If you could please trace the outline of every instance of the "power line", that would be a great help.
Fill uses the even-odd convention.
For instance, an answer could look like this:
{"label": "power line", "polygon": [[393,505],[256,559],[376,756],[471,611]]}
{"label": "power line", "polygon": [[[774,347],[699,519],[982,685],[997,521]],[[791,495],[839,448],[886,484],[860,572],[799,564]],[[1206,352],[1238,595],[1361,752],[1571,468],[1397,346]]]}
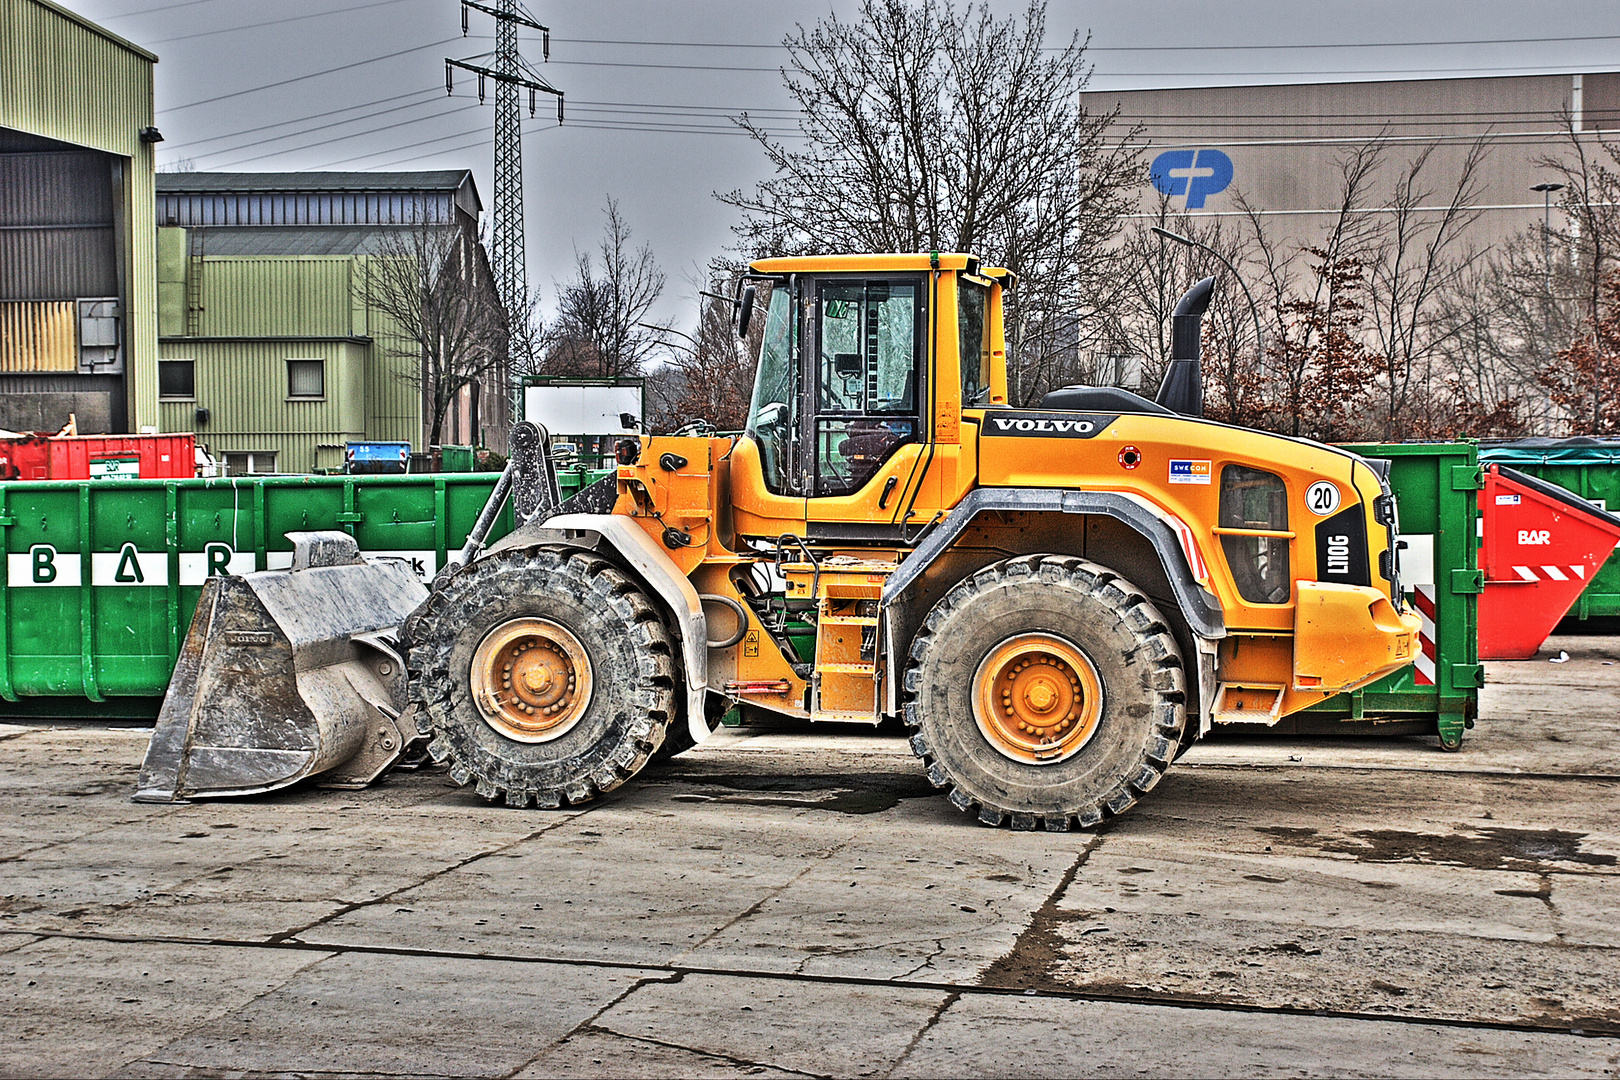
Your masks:
{"label": "power line", "polygon": [[[1505,63],[1491,66],[1439,68],[1430,66],[1419,68],[1370,68],[1323,70],[1224,70],[1202,71],[1180,69],[1152,71],[1118,71],[1094,66],[1093,77],[1126,78],[1215,77],[1225,78],[1282,77],[1314,78],[1331,75],[1391,75],[1432,76],[1445,74],[1494,73],[1512,72],[1532,74],[1589,73],[1609,67],[1603,64],[1567,65],[1533,65]],[[554,60],[556,65],[639,69],[680,70],[777,74],[783,71],[781,67],[722,66],[716,65],[614,61]]]}
{"label": "power line", "polygon": [[[586,115],[598,114],[601,119],[588,119],[568,126],[592,130],[614,130],[701,134],[747,134],[732,125],[705,125],[677,120],[666,122],[636,119],[642,113],[595,109],[583,104],[575,110]],[[230,168],[250,162],[343,142],[347,142],[378,131],[433,121],[466,110],[456,109],[427,116],[413,117],[393,124],[337,135],[295,147],[284,147],[260,155],[209,167],[214,168]],[[427,102],[414,102],[397,108],[262,140],[256,140],[202,154],[205,159],[271,144],[326,128],[358,122],[401,109],[421,106]],[[800,135],[795,129],[767,129],[767,133],[778,138],[794,138]],[[472,95],[456,94],[455,100],[471,100]],[[699,114],[699,119],[721,119],[721,117]],[[345,160],[359,160],[371,154]]]}
{"label": "power line", "polygon": [[[712,114],[722,116],[740,115],[746,112],[752,117],[769,119],[793,119],[803,114],[798,109],[774,109],[686,104],[662,106],[649,103],[602,101],[578,101],[574,108],[582,109],[594,106],[606,108],[641,109],[655,113],[667,111],[677,115],[689,109],[693,115]],[[336,115],[399,99],[395,94],[339,108],[180,143],[164,143],[164,151],[172,151]],[[408,98],[442,93],[440,87],[428,87],[409,93]],[[250,143],[229,149],[208,152],[223,153],[246,148],[260,143]],[[276,140],[272,138],[262,141],[268,143]]]}
{"label": "power line", "polygon": [[[1566,36],[1531,38],[1465,39],[1423,41],[1266,44],[1245,45],[1229,44],[1118,46],[1085,45],[1085,52],[1155,52],[1254,51],[1281,50],[1462,46],[1505,44],[1510,45],[1612,41],[1620,40],[1620,35],[1571,35]],[[761,50],[784,50],[790,48],[787,44],[641,40],[635,39],[557,38],[558,43],[625,46],[679,47]],[[1068,48],[1063,46],[1045,46],[1042,51],[1063,52]]]}
{"label": "power line", "polygon": [[[241,159],[218,166],[222,168],[233,168],[241,165],[286,153],[290,154],[335,142],[351,140],[366,135],[449,116],[477,108],[475,103],[439,113],[429,117],[416,117],[351,133],[294,147],[289,147]],[[231,151],[218,151],[222,154]]]}
{"label": "power line", "polygon": [[362,10],[405,2],[405,0],[374,0],[374,2],[342,8],[335,8],[257,23],[226,27],[146,42],[149,47],[229,33],[278,25],[334,15],[351,13]]}
{"label": "power line", "polygon": [[[165,151],[175,150],[290,125],[369,107],[388,101],[398,100],[398,95],[388,95],[383,98],[288,120],[284,120],[214,136],[197,139],[182,143],[164,144]],[[410,93],[406,97],[418,97],[438,93],[439,87],[428,87]],[[230,150],[246,148],[260,143],[250,143]],[[232,151],[222,150],[209,153],[223,153]],[[283,137],[291,137],[300,133],[295,132]],[[266,143],[276,140],[272,138],[262,141]]]}
{"label": "power line", "polygon": [[199,5],[214,2],[214,0],[184,0],[184,2],[170,4],[129,12],[125,12],[104,17],[98,20],[103,23],[121,19]]}
{"label": "power line", "polygon": [[[389,152],[385,151],[321,164],[314,170],[327,169],[360,161],[373,161],[372,168],[391,168],[430,158],[488,145],[488,136],[481,136],[471,141],[405,157],[374,161]],[[747,135],[739,129],[689,130],[670,127],[610,127],[595,121],[580,121],[570,120],[566,127],[571,131],[584,130],[597,130],[615,133],[638,132],[672,135]],[[553,120],[547,118],[532,123],[525,129],[530,132],[547,132],[559,130],[560,126]],[[789,139],[803,137],[795,132],[776,136]],[[452,135],[433,142],[439,142],[456,137]]]}
{"label": "power line", "polygon": [[452,37],[424,45],[358,61],[246,89],[161,109],[160,113],[167,114],[202,105],[214,103],[335,73],[431,49],[436,49],[452,43],[458,39]]}

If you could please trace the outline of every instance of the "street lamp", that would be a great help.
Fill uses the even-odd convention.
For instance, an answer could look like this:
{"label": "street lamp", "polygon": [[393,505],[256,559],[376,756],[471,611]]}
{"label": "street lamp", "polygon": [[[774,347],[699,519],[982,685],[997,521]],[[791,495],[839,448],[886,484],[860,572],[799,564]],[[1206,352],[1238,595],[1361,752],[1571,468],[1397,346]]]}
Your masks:
{"label": "street lamp", "polygon": [[1543,193],[1544,197],[1544,257],[1545,291],[1550,298],[1551,293],[1550,280],[1550,198],[1552,193],[1563,190],[1566,185],[1561,183],[1544,182],[1533,186],[1530,190]]}
{"label": "street lamp", "polygon": [[693,336],[669,327],[638,321],[636,325],[665,334],[672,334],[683,338],[692,343],[691,347],[678,345],[674,343],[665,342],[666,346],[679,347],[696,355],[700,343]]}
{"label": "street lamp", "polygon": [[1234,277],[1247,298],[1255,324],[1257,339],[1257,350],[1260,355],[1264,356],[1262,326],[1257,306],[1245,282],[1234,266],[1220,253],[1208,245],[1192,238],[1175,233],[1157,226],[1152,226],[1151,231],[1161,237],[1183,245],[1200,249],[1215,257]]}

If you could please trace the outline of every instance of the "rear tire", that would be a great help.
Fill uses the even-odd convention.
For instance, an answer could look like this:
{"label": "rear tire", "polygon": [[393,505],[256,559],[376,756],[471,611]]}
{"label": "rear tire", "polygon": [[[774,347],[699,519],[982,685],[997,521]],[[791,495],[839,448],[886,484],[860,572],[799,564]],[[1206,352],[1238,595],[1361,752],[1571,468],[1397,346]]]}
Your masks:
{"label": "rear tire", "polygon": [[481,559],[444,581],[404,625],[413,697],[430,729],[429,750],[435,761],[450,763],[450,776],[459,784],[474,784],[480,797],[517,807],[579,805],[619,786],[641,769],[661,744],[677,712],[671,640],[654,607],[634,582],[600,556],[579,550],[544,548],[505,552]]}
{"label": "rear tire", "polygon": [[924,760],[930,782],[947,791],[950,802],[986,824],[1055,831],[1092,827],[1127,810],[1157,783],[1174,756],[1185,724],[1185,678],[1181,655],[1166,620],[1144,594],[1113,572],[1093,562],[1069,556],[1037,555],[1008,560],[985,568],[952,588],[929,614],[914,639],[904,683],[904,712],[913,751]]}

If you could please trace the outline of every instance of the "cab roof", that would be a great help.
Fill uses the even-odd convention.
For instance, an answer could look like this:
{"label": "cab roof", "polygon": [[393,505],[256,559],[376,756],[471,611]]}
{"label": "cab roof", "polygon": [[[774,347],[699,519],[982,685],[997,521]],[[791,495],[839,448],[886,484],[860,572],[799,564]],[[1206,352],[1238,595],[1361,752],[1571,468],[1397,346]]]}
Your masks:
{"label": "cab roof", "polygon": [[[931,269],[931,254],[924,253],[836,254],[767,258],[750,263],[750,269],[757,273],[768,274],[848,272],[923,271]],[[938,268],[948,270],[965,270],[970,260],[977,262],[977,257],[969,254],[940,252],[938,256]]]}

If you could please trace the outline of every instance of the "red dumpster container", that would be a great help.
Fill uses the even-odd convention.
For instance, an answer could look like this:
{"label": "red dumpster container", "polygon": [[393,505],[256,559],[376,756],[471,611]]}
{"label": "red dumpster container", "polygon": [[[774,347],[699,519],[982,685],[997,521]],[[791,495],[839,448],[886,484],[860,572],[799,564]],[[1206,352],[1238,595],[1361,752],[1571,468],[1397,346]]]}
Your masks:
{"label": "red dumpster container", "polygon": [[51,479],[84,479],[101,476],[136,476],[145,479],[189,478],[195,476],[195,435],[183,434],[65,436],[50,438]]}
{"label": "red dumpster container", "polygon": [[1513,469],[1494,464],[1487,465],[1481,501],[1481,564],[1486,582],[1478,606],[1479,654],[1482,659],[1527,659],[1533,656],[1616,546],[1620,546],[1620,519],[1566,490]]}
{"label": "red dumpster container", "polygon": [[26,435],[0,440],[0,479],[40,480],[85,479],[101,476],[121,476],[148,479],[188,478],[195,475],[195,435],[189,434],[160,435],[92,435],[82,436]]}
{"label": "red dumpster container", "polygon": [[0,480],[41,480],[50,479],[49,435],[20,435],[0,440]]}

